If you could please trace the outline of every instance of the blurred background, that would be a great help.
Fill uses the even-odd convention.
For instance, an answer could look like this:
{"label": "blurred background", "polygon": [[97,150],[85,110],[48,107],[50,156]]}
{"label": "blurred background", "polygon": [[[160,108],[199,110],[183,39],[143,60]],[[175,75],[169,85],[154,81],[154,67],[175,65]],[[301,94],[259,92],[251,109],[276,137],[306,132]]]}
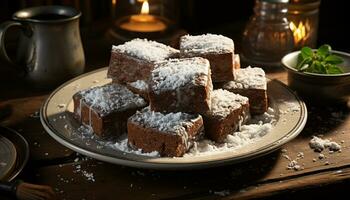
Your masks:
{"label": "blurred background", "polygon": [[[149,7],[147,12],[162,17],[165,21],[167,31],[161,31],[161,33],[140,33],[152,38],[176,46],[176,42],[171,41],[175,38],[186,33],[195,34],[205,33],[209,32],[222,34],[231,38],[235,41],[236,51],[239,53],[242,46],[242,35],[250,17],[254,14],[253,9],[255,4],[255,0],[237,0],[233,1],[221,0],[148,0]],[[13,13],[21,8],[44,5],[65,5],[74,7],[82,12],[80,27],[86,57],[87,71],[97,67],[106,66],[109,60],[109,53],[111,44],[121,43],[119,42],[141,35],[132,33],[126,34],[127,31],[119,26],[123,21],[126,16],[133,15],[139,13],[142,4],[145,0],[37,0],[2,0],[0,3],[0,22],[10,20]],[[350,52],[350,45],[348,37],[349,33],[346,27],[350,18],[350,15],[347,14],[348,8],[345,1],[322,0],[319,8],[318,27],[313,28],[317,30],[317,46],[326,43],[330,44],[335,49]],[[7,34],[7,47],[10,51],[15,48],[16,42],[16,30],[12,30],[14,34]],[[316,0],[295,0],[293,2],[313,2]]]}

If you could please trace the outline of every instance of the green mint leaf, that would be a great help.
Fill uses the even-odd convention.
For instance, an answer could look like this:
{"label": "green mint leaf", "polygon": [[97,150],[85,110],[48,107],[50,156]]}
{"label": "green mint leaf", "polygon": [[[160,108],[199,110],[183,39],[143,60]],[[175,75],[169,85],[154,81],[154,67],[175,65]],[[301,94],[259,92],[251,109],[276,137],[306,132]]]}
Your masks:
{"label": "green mint leaf", "polygon": [[337,66],[335,65],[326,65],[328,66],[327,71],[328,74],[339,74],[343,73],[343,70]]}
{"label": "green mint leaf", "polygon": [[331,64],[339,64],[343,62],[342,58],[338,56],[334,55],[330,55],[326,57],[324,61]]}
{"label": "green mint leaf", "polygon": [[312,58],[310,57],[308,57],[302,60],[302,61],[298,63],[296,69],[301,70],[302,66],[306,64],[307,64],[312,61]]}
{"label": "green mint leaf", "polygon": [[301,50],[301,55],[304,59],[308,57],[312,57],[313,53],[312,49],[308,47],[303,47]]}
{"label": "green mint leaf", "polygon": [[310,47],[303,47],[300,52],[297,59],[297,64],[295,67],[298,71],[314,73],[325,74],[336,74],[343,73],[343,70],[336,64],[339,64],[343,62],[342,58],[336,55],[332,54],[330,45],[325,44],[318,48],[317,51],[313,51]]}
{"label": "green mint leaf", "polygon": [[325,57],[329,55],[331,50],[331,46],[327,44],[325,44],[323,45],[317,49],[317,53],[320,57],[321,56]]}
{"label": "green mint leaf", "polygon": [[297,60],[297,65],[303,61],[304,59],[301,53],[299,53]]}
{"label": "green mint leaf", "polygon": [[317,73],[326,74],[327,72],[327,70],[325,66],[322,62],[317,61],[313,62],[315,63],[315,69],[317,69]]}
{"label": "green mint leaf", "polygon": [[308,64],[303,64],[300,69],[300,71],[307,71],[307,69],[308,69],[310,65]]}

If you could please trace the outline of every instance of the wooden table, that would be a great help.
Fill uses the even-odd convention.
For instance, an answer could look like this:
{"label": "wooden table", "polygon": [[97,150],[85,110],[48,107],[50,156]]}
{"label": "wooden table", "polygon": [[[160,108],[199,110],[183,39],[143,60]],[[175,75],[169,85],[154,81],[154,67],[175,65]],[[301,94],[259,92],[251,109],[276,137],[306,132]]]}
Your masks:
{"label": "wooden table", "polygon": [[[341,182],[350,178],[350,120],[349,109],[344,105],[331,107],[313,106],[308,103],[309,115],[307,125],[301,134],[294,140],[283,146],[282,151],[278,151],[257,159],[239,164],[203,170],[189,171],[157,171],[136,169],[105,163],[79,155],[64,147],[51,138],[44,130],[39,119],[33,114],[39,110],[48,93],[36,92],[30,93],[27,88],[15,87],[5,88],[6,82],[1,82],[1,97],[4,99],[8,93],[11,98],[0,102],[0,107],[6,107],[11,108],[11,112],[0,124],[14,129],[21,133],[28,141],[31,149],[30,158],[28,165],[20,177],[26,181],[41,184],[51,185],[62,199],[114,199],[118,197],[124,199],[210,199],[214,198],[233,199],[243,199],[255,197],[264,197],[296,191]],[[312,135],[318,135],[322,134],[324,138],[331,138],[342,145],[342,152],[329,154],[327,150],[323,152],[326,158],[320,160],[317,153],[310,149],[308,143]],[[304,169],[298,171],[286,169],[289,162],[283,155],[287,155],[294,160],[299,152],[303,153],[304,157],[298,160]],[[287,75],[283,72],[269,73],[270,78],[277,78],[285,83]],[[350,186],[348,182],[336,185],[342,187]]]}
{"label": "wooden table", "polygon": [[[39,119],[35,114],[51,91],[37,91],[15,78],[13,71],[5,69],[0,62],[0,108],[6,108],[10,111],[7,116],[0,117],[0,125],[9,127],[18,131],[28,140],[31,150],[29,163],[20,177],[25,181],[40,184],[46,184],[52,186],[61,199],[178,199],[243,199],[263,197],[281,199],[303,197],[307,196],[318,197],[332,196],[334,191],[338,193],[350,187],[350,119],[349,108],[345,105],[316,106],[308,102],[309,117],[305,128],[297,138],[282,147],[283,149],[253,160],[239,164],[202,170],[190,171],[162,171],[144,170],[114,165],[79,155],[61,145],[49,136],[42,127]],[[319,154],[310,149],[308,144],[312,135],[321,135],[325,138],[341,143],[342,153],[336,152],[331,154],[327,151],[322,152],[327,157],[322,160],[318,158]],[[108,64],[110,43],[94,42],[100,44],[99,46],[93,45],[94,49],[106,49],[106,51],[87,51],[86,55],[88,66],[87,71],[91,70],[98,66],[104,66]],[[286,159],[285,154],[294,160],[301,151],[305,155],[297,161],[302,165],[302,170],[288,170],[287,166],[290,161]],[[286,83],[286,72],[278,71],[267,74],[271,78],[275,78]],[[90,45],[85,43],[85,47]],[[100,59],[92,59],[96,57]]]}

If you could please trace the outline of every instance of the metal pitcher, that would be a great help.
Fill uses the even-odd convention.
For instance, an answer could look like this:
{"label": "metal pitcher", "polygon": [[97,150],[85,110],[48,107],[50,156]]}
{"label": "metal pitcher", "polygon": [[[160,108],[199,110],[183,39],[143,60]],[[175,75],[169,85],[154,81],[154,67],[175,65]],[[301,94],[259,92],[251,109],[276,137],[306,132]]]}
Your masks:
{"label": "metal pitcher", "polygon": [[[0,57],[21,71],[25,74],[25,79],[38,87],[50,87],[55,86],[71,78],[84,72],[85,61],[79,28],[79,19],[82,13],[70,7],[60,6],[41,6],[37,7],[28,8],[15,12],[12,17],[13,21],[6,21],[0,25]],[[11,60],[7,54],[5,47],[5,34],[8,29],[15,26],[20,27],[21,32],[18,41],[18,46],[17,55],[15,61]]]}

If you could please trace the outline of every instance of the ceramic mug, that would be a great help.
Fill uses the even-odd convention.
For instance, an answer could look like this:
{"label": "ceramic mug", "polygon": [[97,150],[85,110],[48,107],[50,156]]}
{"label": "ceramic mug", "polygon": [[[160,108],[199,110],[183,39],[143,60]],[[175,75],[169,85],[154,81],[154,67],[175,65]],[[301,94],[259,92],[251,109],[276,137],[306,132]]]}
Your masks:
{"label": "ceramic mug", "polygon": [[[25,79],[39,87],[50,87],[55,86],[73,77],[83,73],[85,65],[85,59],[79,29],[79,19],[82,13],[70,7],[60,6],[41,6],[39,7],[25,8],[13,14],[12,21],[6,21],[0,25],[0,57],[7,62],[21,71],[25,73]],[[17,55],[15,60],[11,60],[7,54],[5,47],[5,35],[8,28],[16,26],[20,28],[20,34],[17,46],[18,46]]]}

